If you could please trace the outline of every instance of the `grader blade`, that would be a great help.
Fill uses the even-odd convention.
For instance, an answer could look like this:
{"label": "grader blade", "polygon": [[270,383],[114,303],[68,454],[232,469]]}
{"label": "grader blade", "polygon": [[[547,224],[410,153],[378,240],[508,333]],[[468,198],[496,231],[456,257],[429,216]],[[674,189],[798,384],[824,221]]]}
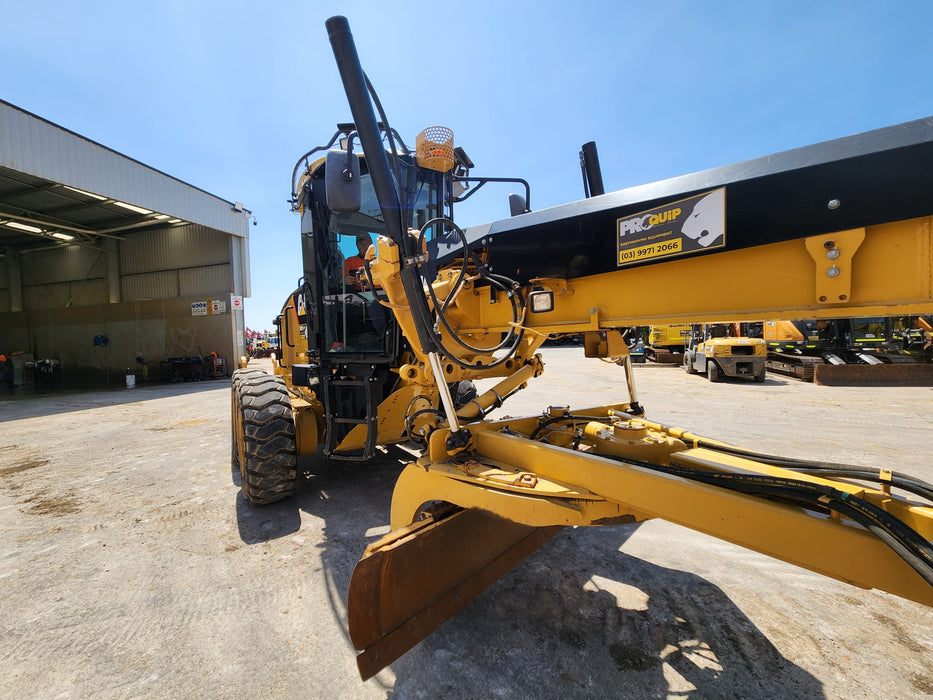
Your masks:
{"label": "grader blade", "polygon": [[475,509],[458,511],[442,519],[429,518],[396,531],[369,546],[352,573],[348,595],[348,623],[351,640],[360,653],[357,660],[361,678],[367,680],[408,651],[562,529],[558,526],[538,528],[513,523]]}

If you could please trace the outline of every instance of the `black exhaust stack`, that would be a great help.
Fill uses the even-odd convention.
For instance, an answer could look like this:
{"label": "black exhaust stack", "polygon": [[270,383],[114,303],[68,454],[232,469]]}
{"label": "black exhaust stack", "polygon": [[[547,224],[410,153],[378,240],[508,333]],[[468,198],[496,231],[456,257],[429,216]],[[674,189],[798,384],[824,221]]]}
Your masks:
{"label": "black exhaust stack", "polygon": [[342,16],[328,18],[325,24],[356,128],[364,151],[377,198],[383,211],[388,236],[397,244],[404,246],[399,197],[391,176],[391,172],[386,153],[382,146],[378,126],[355,45],[346,18]]}
{"label": "black exhaust stack", "polygon": [[584,143],[580,152],[580,160],[583,173],[585,197],[588,197],[601,195],[605,193],[599,161],[595,141]]}

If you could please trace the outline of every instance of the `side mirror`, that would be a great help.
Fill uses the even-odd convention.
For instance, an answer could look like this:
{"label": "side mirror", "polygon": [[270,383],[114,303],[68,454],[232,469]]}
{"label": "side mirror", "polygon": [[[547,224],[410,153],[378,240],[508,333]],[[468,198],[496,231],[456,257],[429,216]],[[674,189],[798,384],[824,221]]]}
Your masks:
{"label": "side mirror", "polygon": [[331,150],[327,152],[325,166],[325,186],[327,206],[331,210],[337,212],[356,212],[360,210],[361,204],[361,187],[359,158],[350,152],[339,150]]}
{"label": "side mirror", "polygon": [[509,195],[510,215],[514,217],[521,214],[527,213],[527,204],[525,198],[518,194],[513,193]]}

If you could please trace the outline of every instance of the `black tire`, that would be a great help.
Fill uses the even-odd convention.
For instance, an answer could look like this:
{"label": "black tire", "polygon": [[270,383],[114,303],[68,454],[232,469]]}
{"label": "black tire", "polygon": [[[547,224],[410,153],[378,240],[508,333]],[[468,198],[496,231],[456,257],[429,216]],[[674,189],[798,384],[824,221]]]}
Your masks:
{"label": "black tire", "polygon": [[238,369],[234,371],[231,380],[231,470],[234,472],[239,471],[242,479],[242,471],[239,458],[239,442],[238,437],[242,431],[240,420],[239,388],[243,381],[248,377],[259,374],[267,374],[264,370],[256,368],[250,368],[248,369]]}
{"label": "black tire", "polygon": [[252,504],[259,505],[273,503],[292,496],[296,490],[297,468],[297,456],[294,421],[290,399],[284,380],[280,377],[263,372],[242,377],[238,387],[239,416],[238,459],[241,476],[241,488],[244,498]]}
{"label": "black tire", "polygon": [[684,356],[684,362],[683,366],[687,374],[691,375],[697,373],[696,369],[694,368],[691,354],[689,351],[685,351]]}
{"label": "black tire", "polygon": [[759,374],[754,375],[754,382],[761,383],[765,382],[766,376],[766,371],[767,373],[766,367],[763,366]]}
{"label": "black tire", "polygon": [[707,359],[707,376],[710,382],[716,383],[722,381],[723,377],[720,369],[714,360]]}

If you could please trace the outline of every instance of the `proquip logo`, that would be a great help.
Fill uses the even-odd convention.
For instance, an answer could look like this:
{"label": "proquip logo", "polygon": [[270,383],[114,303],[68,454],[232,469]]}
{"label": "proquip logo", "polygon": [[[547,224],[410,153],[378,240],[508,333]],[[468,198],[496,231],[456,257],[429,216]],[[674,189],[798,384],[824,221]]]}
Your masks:
{"label": "proquip logo", "polygon": [[677,207],[658,212],[650,213],[638,216],[625,220],[619,221],[619,234],[623,236],[629,234],[643,232],[661,224],[674,222],[682,212],[681,208]]}

